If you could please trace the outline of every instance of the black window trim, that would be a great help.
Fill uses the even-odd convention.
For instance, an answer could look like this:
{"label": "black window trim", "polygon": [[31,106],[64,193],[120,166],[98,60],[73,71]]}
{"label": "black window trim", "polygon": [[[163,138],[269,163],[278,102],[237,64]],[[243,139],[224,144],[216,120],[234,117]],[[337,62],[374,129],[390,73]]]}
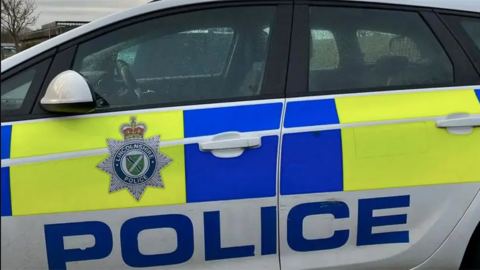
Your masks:
{"label": "black window trim", "polygon": [[[59,54],[69,51],[69,58],[68,69],[65,65],[65,60],[61,61],[55,61],[48,76],[45,84],[62,71],[72,68],[75,57],[75,53],[70,53],[77,50],[78,45],[109,32],[134,24],[165,16],[206,9],[230,7],[255,6],[277,6],[276,14],[271,31],[271,36],[269,44],[269,48],[264,75],[262,95],[256,96],[206,100],[143,105],[129,106],[101,109],[90,114],[99,114],[123,111],[130,111],[184,106],[247,101],[271,99],[281,98],[285,98],[286,79],[288,64],[288,60],[290,41],[290,36],[293,14],[293,0],[276,0],[274,1],[265,1],[219,2],[203,4],[199,4],[183,7],[179,7],[157,11],[139,16],[130,18],[102,28],[86,34],[59,46]],[[46,86],[44,86],[36,101],[34,110],[32,115],[25,117],[21,120],[27,120],[45,118],[54,118],[66,116],[72,116],[72,114],[67,114],[49,113],[42,109],[39,102],[46,90]]]}
{"label": "black window trim", "polygon": [[[287,98],[306,96],[318,96],[359,93],[376,92],[385,92],[394,90],[419,89],[464,86],[470,85],[478,83],[477,74],[471,62],[461,47],[432,9],[427,7],[418,7],[402,5],[340,1],[332,1],[298,0],[295,5],[292,30],[291,50],[289,66],[289,71],[287,79],[287,90],[286,94]],[[416,12],[420,15],[444,49],[453,65],[455,82],[451,83],[414,85],[404,86],[378,87],[370,88],[357,88],[337,90],[325,92],[321,91],[315,92],[308,92],[309,76],[310,41],[309,6],[314,6],[358,8],[364,8]]]}
{"label": "black window trim", "polygon": [[475,84],[478,78],[478,75],[473,64],[453,35],[451,33],[446,26],[433,10],[426,12],[428,11],[421,12],[421,14],[443,47],[450,59],[453,65],[455,82],[452,86],[463,86]]}
{"label": "black window trim", "polygon": [[475,67],[479,75],[480,73],[480,50],[474,43],[471,38],[462,26],[449,20],[452,19],[450,16],[461,17],[480,19],[480,13],[465,12],[445,10],[441,9],[436,9],[435,12],[439,18],[446,26],[449,30],[452,35],[458,42],[468,56]]}
{"label": "black window trim", "polygon": [[22,72],[24,72],[38,64],[44,64],[46,69],[42,69],[35,74],[32,82],[23,101],[20,109],[2,111],[1,116],[1,123],[7,122],[16,121],[28,119],[31,114],[38,95],[45,81],[45,76],[50,69],[52,64],[52,60],[55,53],[57,49],[54,48],[43,53],[18,65],[11,69],[1,74],[1,82],[5,81]]}
{"label": "black window trim", "polygon": [[34,57],[17,65],[14,67],[6,71],[1,74],[1,81],[2,81],[6,80],[15,75],[35,65],[48,58],[53,56],[56,52],[56,48],[53,48]]}

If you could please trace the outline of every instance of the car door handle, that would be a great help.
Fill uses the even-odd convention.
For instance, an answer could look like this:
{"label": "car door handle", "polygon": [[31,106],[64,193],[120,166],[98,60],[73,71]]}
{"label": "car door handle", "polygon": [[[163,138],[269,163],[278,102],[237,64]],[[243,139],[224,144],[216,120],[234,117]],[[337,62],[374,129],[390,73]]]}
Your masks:
{"label": "car door handle", "polygon": [[247,137],[245,138],[240,138],[230,139],[218,140],[207,142],[200,143],[200,149],[203,151],[228,150],[226,149],[244,149],[257,147],[261,145],[261,139],[257,137]]}
{"label": "car door handle", "polygon": [[479,127],[480,125],[480,116],[469,116],[465,117],[453,119],[438,120],[435,125],[439,128],[445,128],[466,127]]}
{"label": "car door handle", "polygon": [[215,157],[220,158],[235,158],[241,156],[246,149],[261,147],[261,137],[256,134],[247,134],[233,131],[235,132],[226,132],[218,134],[205,141],[200,142],[199,145],[200,151],[205,152],[211,152]]}

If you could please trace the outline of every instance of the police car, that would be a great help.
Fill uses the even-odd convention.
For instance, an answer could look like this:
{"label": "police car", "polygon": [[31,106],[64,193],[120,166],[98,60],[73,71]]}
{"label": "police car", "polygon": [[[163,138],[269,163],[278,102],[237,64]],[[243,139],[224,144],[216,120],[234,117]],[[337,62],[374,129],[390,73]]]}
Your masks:
{"label": "police car", "polygon": [[480,269],[480,2],[476,0],[268,1],[161,0],[152,2],[93,22],[42,43],[1,62],[1,269],[233,269]]}

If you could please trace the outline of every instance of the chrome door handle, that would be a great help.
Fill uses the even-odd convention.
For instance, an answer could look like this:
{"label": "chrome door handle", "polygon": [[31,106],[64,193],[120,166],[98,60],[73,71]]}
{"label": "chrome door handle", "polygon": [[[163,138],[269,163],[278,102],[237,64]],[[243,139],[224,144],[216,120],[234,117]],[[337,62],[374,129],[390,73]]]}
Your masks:
{"label": "chrome door handle", "polygon": [[201,151],[206,152],[211,152],[215,156],[219,158],[234,158],[238,157],[243,154],[245,149],[260,147],[261,145],[261,137],[249,134],[248,135],[237,132],[226,132],[214,136],[211,140],[199,143],[199,147]]}
{"label": "chrome door handle", "polygon": [[480,125],[480,116],[470,116],[466,117],[453,119],[438,120],[435,125],[440,128],[461,127],[479,127]]}
{"label": "chrome door handle", "polygon": [[256,137],[249,137],[245,138],[229,139],[207,142],[201,143],[199,148],[203,151],[225,150],[226,149],[241,149],[252,148],[260,146],[261,142],[260,138]]}
{"label": "chrome door handle", "polygon": [[464,135],[472,133],[475,127],[480,127],[480,116],[476,115],[473,116],[465,113],[458,114],[453,114],[448,116],[444,119],[436,121],[436,126],[439,128],[445,128],[449,133],[459,135]]}

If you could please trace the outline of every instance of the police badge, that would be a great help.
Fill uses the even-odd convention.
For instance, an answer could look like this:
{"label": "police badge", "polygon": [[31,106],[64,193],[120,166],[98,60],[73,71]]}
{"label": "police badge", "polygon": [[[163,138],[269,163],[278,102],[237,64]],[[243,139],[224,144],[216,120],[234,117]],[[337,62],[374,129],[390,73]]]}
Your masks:
{"label": "police badge", "polygon": [[145,124],[136,122],[136,117],[132,115],[130,124],[123,124],[120,129],[125,140],[121,141],[107,139],[110,156],[97,166],[97,168],[111,175],[109,194],[122,189],[127,189],[138,202],[148,186],[162,188],[164,187],[160,172],[160,170],[172,162],[172,159],[159,152],[160,136],[157,136],[145,139],[144,136],[147,128]]}

